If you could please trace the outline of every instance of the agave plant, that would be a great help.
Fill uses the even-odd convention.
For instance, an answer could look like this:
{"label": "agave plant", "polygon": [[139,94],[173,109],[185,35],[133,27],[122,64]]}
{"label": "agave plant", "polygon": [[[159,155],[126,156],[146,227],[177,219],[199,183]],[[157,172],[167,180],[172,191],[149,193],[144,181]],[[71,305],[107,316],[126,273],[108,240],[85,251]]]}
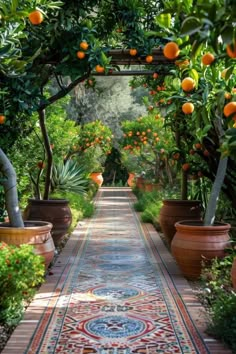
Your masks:
{"label": "agave plant", "polygon": [[51,192],[60,191],[68,191],[80,194],[86,194],[90,183],[90,179],[86,175],[86,173],[82,167],[78,166],[77,162],[72,160],[67,160],[65,163],[61,162],[54,165],[53,167],[51,183]]}

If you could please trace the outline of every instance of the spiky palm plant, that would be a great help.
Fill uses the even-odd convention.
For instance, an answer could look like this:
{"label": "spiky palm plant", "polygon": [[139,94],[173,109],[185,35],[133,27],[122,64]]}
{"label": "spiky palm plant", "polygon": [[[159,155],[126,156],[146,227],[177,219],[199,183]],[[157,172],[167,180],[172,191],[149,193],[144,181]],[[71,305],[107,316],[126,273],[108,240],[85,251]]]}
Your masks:
{"label": "spiky palm plant", "polygon": [[58,163],[53,166],[51,185],[51,192],[60,191],[64,191],[73,192],[79,194],[86,194],[90,183],[90,180],[86,174],[83,168],[78,165],[76,161],[69,160],[64,163],[62,162]]}

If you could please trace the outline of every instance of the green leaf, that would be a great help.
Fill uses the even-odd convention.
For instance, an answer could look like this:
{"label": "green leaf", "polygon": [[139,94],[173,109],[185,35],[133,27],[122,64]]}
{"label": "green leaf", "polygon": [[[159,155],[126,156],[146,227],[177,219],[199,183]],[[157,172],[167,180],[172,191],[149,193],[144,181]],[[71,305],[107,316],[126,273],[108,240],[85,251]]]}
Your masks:
{"label": "green leaf", "polygon": [[230,128],[232,129],[229,129],[226,131],[226,135],[229,136],[236,136],[236,129],[234,128]]}
{"label": "green leaf", "polygon": [[181,30],[181,34],[184,35],[191,35],[197,32],[201,29],[202,25],[201,21],[197,18],[192,16],[185,19],[182,24]]}
{"label": "green leaf", "polygon": [[167,28],[169,28],[171,25],[171,14],[169,13],[163,13],[161,14],[157,16],[156,15],[155,22],[158,24],[162,27]]}
{"label": "green leaf", "polygon": [[228,24],[224,26],[221,32],[221,36],[224,43],[227,44],[231,43],[233,42],[234,30],[232,26],[229,26]]}
{"label": "green leaf", "polygon": [[193,43],[192,47],[191,56],[193,58],[197,57],[201,50],[202,46],[202,45],[201,41],[199,41],[195,40]]}
{"label": "green leaf", "polygon": [[195,80],[196,84],[198,84],[199,76],[197,70],[193,68],[193,69],[190,70],[189,73],[191,77]]}
{"label": "green leaf", "polygon": [[6,45],[5,47],[0,48],[0,56],[2,56],[8,52],[11,48],[11,44],[8,44],[10,45]]}

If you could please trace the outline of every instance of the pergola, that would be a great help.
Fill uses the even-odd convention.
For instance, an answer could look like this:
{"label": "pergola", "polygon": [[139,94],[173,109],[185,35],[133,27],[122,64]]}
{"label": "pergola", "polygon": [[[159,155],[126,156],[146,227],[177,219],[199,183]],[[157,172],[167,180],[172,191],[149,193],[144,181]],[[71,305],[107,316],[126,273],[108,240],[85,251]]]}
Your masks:
{"label": "pergola", "polygon": [[[145,61],[146,55],[141,55],[131,56],[128,49],[115,49],[108,51],[107,55],[112,58],[110,63],[114,65],[127,66],[135,66],[139,65],[146,66],[156,66],[164,64],[169,65],[174,62],[174,60],[170,60],[164,57],[163,52],[161,48],[154,48],[152,51],[153,60],[150,64]],[[142,69],[138,70],[126,70],[114,71],[110,71],[105,75],[112,76],[123,76],[152,75],[154,71]],[[98,73],[94,72],[91,74],[98,76],[104,76],[104,73]]]}

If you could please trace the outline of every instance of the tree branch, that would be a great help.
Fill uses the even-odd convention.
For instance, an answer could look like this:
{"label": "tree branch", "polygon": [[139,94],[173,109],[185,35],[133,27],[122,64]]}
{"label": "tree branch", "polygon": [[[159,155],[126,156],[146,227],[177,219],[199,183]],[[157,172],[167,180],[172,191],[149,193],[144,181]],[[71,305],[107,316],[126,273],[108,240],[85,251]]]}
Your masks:
{"label": "tree branch", "polygon": [[44,109],[58,100],[64,97],[76,86],[81,82],[88,78],[90,75],[91,70],[83,76],[70,83],[68,86],[63,88],[54,95],[47,99],[47,102],[41,103],[41,104],[38,109],[38,111],[43,111]]}

